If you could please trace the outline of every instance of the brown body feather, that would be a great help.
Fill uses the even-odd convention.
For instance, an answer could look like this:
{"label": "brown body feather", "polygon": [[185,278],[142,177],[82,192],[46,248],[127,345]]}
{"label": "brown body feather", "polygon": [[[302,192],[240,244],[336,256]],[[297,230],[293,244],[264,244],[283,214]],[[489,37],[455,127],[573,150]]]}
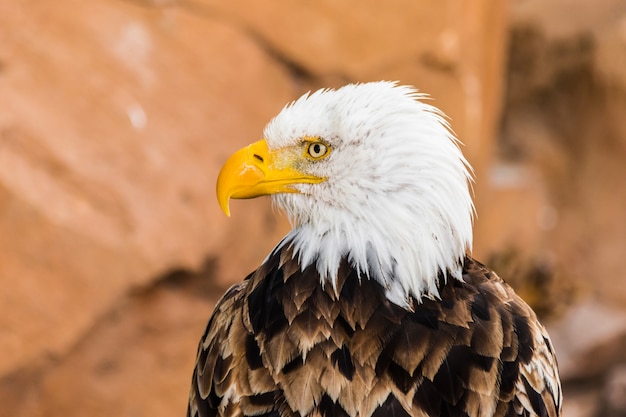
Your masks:
{"label": "brown body feather", "polygon": [[560,415],[561,395],[555,359],[547,334],[530,308],[494,273],[469,257],[464,259],[463,281],[441,277],[439,285],[441,298],[413,302],[411,311],[393,304],[386,298],[384,289],[376,281],[361,277],[344,261],[339,270],[337,288],[322,285],[314,265],[302,270],[287,247],[274,252],[263,265],[243,282],[232,287],[218,303],[200,343],[191,389],[188,416],[358,416],[362,417],[377,416],[531,416],[554,417]]}

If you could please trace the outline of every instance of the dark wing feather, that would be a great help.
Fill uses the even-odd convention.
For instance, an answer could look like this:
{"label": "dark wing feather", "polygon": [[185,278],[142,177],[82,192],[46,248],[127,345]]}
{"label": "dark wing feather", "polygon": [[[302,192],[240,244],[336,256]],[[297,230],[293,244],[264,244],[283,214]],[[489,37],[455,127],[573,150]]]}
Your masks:
{"label": "dark wing feather", "polygon": [[242,289],[246,286],[248,281],[245,281],[230,288],[218,302],[208,324],[199,346],[195,368],[193,373],[187,417],[200,417],[224,415],[223,398],[228,392],[229,388],[235,385],[237,376],[233,369],[236,362],[233,342],[237,340],[232,330],[235,321],[241,321]]}
{"label": "dark wing feather", "polygon": [[530,308],[495,274],[471,258],[465,258],[463,282],[450,278],[440,284],[441,299],[416,301],[411,312],[389,302],[382,287],[376,282],[358,275],[345,260],[340,269],[336,289],[322,285],[314,266],[301,270],[287,245],[272,254],[264,264],[243,283],[232,288],[217,305],[200,345],[190,396],[189,416],[362,416],[538,416],[555,417],[560,415],[561,394],[556,365],[549,339]]}

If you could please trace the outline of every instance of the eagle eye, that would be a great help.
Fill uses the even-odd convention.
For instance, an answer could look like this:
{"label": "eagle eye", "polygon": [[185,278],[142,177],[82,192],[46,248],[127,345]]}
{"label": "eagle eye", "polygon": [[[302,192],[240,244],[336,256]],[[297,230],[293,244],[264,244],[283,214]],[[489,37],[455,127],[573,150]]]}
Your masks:
{"label": "eagle eye", "polygon": [[316,142],[311,142],[307,144],[306,152],[311,158],[316,159],[320,159],[328,155],[330,151],[330,147],[325,143],[318,141],[314,141]]}

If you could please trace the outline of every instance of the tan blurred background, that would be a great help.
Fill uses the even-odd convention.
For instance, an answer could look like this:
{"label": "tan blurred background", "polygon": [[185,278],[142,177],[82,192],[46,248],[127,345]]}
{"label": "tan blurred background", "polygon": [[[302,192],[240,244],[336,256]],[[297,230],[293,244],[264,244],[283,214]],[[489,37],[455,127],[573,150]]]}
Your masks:
{"label": "tan blurred background", "polygon": [[343,1],[165,0],[20,1],[0,0],[0,417],[111,416],[183,416],[197,342],[218,296],[255,267],[289,227],[283,217],[271,211],[268,200],[233,202],[231,220],[220,212],[214,197],[215,176],[221,164],[233,150],[260,137],[264,125],[286,103],[308,90],[350,82],[389,79],[413,85],[434,96],[434,103],[448,113],[478,176],[475,189],[478,213],[474,255],[497,269],[540,313],[549,326],[558,351],[566,392],[566,416],[626,416],[626,220],[626,0]]}

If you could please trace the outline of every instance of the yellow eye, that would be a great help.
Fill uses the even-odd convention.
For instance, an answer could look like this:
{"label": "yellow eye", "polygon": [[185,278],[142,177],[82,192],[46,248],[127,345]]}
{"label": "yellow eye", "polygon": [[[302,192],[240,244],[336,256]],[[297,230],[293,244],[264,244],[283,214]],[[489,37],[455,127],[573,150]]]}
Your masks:
{"label": "yellow eye", "polygon": [[320,142],[310,142],[307,147],[307,152],[309,156],[315,159],[319,159],[327,155],[330,149],[329,146],[324,143]]}

